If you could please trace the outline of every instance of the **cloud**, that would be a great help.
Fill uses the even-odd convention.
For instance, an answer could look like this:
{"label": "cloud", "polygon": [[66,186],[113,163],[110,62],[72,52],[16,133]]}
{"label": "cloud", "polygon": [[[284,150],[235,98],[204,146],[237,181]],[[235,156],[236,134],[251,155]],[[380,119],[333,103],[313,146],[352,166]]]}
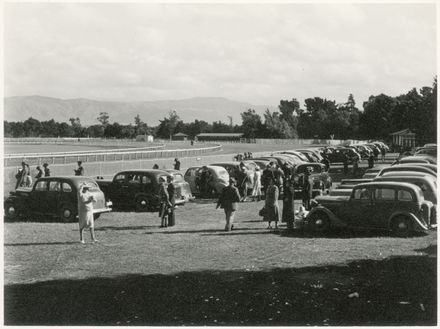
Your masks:
{"label": "cloud", "polygon": [[277,105],[280,99],[303,98],[319,96],[343,102],[351,92],[359,102],[376,93],[405,93],[409,88],[430,85],[436,72],[436,28],[435,5],[420,4],[237,4],[94,3],[6,3],[5,8],[5,96],[37,94],[63,98],[92,98],[127,101],[186,98],[200,96],[219,96],[258,104]]}

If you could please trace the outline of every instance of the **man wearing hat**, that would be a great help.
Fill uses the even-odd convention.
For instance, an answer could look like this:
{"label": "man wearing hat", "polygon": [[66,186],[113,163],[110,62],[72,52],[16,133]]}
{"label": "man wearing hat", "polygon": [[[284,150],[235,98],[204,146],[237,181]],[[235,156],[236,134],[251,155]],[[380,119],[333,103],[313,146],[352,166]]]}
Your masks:
{"label": "man wearing hat", "polygon": [[50,171],[48,163],[44,163],[43,165],[44,169],[44,175],[45,177],[49,177],[50,175]]}
{"label": "man wearing hat", "polygon": [[75,169],[74,168],[75,176],[83,176],[84,174],[84,168],[82,166],[82,161],[78,161],[77,163],[79,168]]}
{"label": "man wearing hat", "polygon": [[43,172],[40,166],[38,166],[36,167],[37,173],[35,177],[37,179],[38,179],[42,177],[43,177]]}
{"label": "man wearing hat", "polygon": [[230,178],[228,186],[223,188],[223,189],[217,203],[216,210],[220,207],[224,209],[226,220],[225,231],[231,231],[233,228],[233,224],[235,213],[237,209],[237,205],[240,200],[240,195],[238,189],[235,187],[236,181],[234,178]]}
{"label": "man wearing hat", "polygon": [[80,243],[85,243],[83,237],[83,233],[84,229],[89,228],[90,230],[91,238],[93,243],[98,242],[95,237],[94,228],[93,202],[97,202],[93,195],[89,193],[89,188],[86,184],[82,184],[79,189],[78,208],[79,225],[80,237]]}

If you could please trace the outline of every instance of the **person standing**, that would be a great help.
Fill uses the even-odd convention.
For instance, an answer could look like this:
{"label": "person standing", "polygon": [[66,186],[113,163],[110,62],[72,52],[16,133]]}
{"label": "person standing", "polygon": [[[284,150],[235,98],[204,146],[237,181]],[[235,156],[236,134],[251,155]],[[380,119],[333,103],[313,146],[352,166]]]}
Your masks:
{"label": "person standing", "polygon": [[238,185],[240,194],[242,197],[242,201],[246,201],[246,200],[248,193],[248,173],[244,163],[242,161],[239,166],[239,169],[237,175]]}
{"label": "person standing", "polygon": [[161,223],[160,227],[162,228],[168,226],[167,216],[168,214],[168,209],[170,206],[169,196],[167,188],[165,181],[165,180],[166,179],[161,176],[159,179],[160,186],[159,191],[160,208],[159,209],[159,216],[161,219]]}
{"label": "person standing", "polygon": [[385,157],[386,151],[384,147],[382,147],[381,150],[381,157],[383,163],[385,161]]}
{"label": "person standing", "polygon": [[152,168],[153,169],[159,169],[159,168],[158,164],[154,164]]}
{"label": "person standing", "polygon": [[328,172],[330,168],[330,162],[328,158],[327,154],[324,153],[323,155],[323,159],[322,159],[321,163],[325,165],[325,171]]}
{"label": "person standing", "polygon": [[78,161],[77,163],[78,167],[77,169],[74,169],[75,176],[83,176],[84,174],[84,168],[82,166],[82,161]]}
{"label": "person standing", "polygon": [[89,228],[90,230],[91,238],[93,243],[99,242],[95,239],[94,225],[93,204],[96,200],[93,195],[89,193],[89,187],[84,184],[79,188],[78,209],[79,223],[80,239],[80,243],[85,243],[83,237],[83,233],[84,229]]}
{"label": "person standing", "polygon": [[25,164],[25,174],[24,179],[23,186],[27,187],[31,187],[32,185],[32,180],[30,166],[27,164]]}
{"label": "person standing", "polygon": [[237,211],[238,203],[240,200],[240,195],[238,190],[235,185],[237,181],[233,178],[229,178],[229,185],[223,188],[217,203],[216,208],[217,209],[220,207],[224,209],[226,223],[225,227],[225,231],[231,231],[233,228],[234,219],[236,211]]}
{"label": "person standing", "polygon": [[356,154],[353,158],[353,176],[356,176],[357,174],[359,163],[359,158]]}
{"label": "person standing", "polygon": [[43,165],[44,171],[44,177],[49,177],[51,175],[50,172],[49,166],[48,163],[44,163]]}
{"label": "person standing", "polygon": [[169,206],[167,214],[168,214],[168,226],[174,226],[175,224],[175,215],[174,211],[175,207],[175,187],[173,183],[173,179],[174,180],[173,176],[168,176],[167,179],[168,185],[167,187]]}
{"label": "person standing", "polygon": [[278,222],[280,219],[279,207],[278,205],[279,191],[278,187],[274,183],[274,178],[269,179],[269,180],[269,185],[266,192],[265,205],[265,210],[263,218],[263,222],[264,221],[268,222],[268,229],[272,228],[271,227],[271,221],[275,222],[275,228],[278,229]]}
{"label": "person standing", "polygon": [[294,218],[295,216],[294,207],[294,203],[295,191],[292,183],[290,179],[286,179],[284,185],[283,207],[282,214],[282,222],[288,223],[287,224],[287,228],[289,229],[293,229]]}
{"label": "person standing", "polygon": [[368,168],[370,168],[370,169],[374,167],[374,156],[372,152],[369,153],[368,162]]}
{"label": "person standing", "polygon": [[175,158],[174,161],[174,169],[176,170],[180,170],[180,166],[181,164],[179,160],[177,159],[179,158]]}
{"label": "person standing", "polygon": [[261,194],[262,196],[261,189],[261,182],[262,174],[259,167],[257,167],[254,174],[254,183],[252,193],[252,197],[255,202],[255,200],[260,201],[261,199]]}
{"label": "person standing", "polygon": [[348,165],[349,159],[347,154],[346,151],[343,155],[343,160],[342,158],[343,165],[343,169],[344,175],[347,175],[348,173]]}
{"label": "person standing", "polygon": [[313,194],[313,180],[310,176],[310,172],[306,171],[303,177],[302,192],[302,201],[304,206],[308,211],[310,208],[310,202],[312,198]]}
{"label": "person standing", "polygon": [[43,172],[40,166],[38,166],[36,167],[37,173],[35,177],[35,179],[39,179],[39,178],[43,177]]}
{"label": "person standing", "polygon": [[16,189],[24,184],[25,179],[26,175],[26,164],[27,163],[23,162],[21,164],[22,167],[18,169],[18,171],[16,175],[15,176],[16,180],[16,184],[15,189]]}

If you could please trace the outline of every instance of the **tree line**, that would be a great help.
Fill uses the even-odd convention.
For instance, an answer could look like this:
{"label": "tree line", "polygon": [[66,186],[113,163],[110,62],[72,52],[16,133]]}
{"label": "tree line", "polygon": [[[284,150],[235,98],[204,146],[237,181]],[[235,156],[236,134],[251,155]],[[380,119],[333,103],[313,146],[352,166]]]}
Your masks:
{"label": "tree line", "polygon": [[284,139],[288,138],[355,139],[373,139],[390,140],[390,133],[408,128],[415,132],[419,143],[437,141],[437,78],[435,78],[432,87],[413,88],[405,94],[395,97],[388,96],[384,94],[369,97],[367,101],[363,103],[363,112],[357,107],[354,97],[351,93],[345,103],[338,104],[334,101],[317,97],[305,99],[303,108],[297,99],[281,100],[277,111],[272,112],[268,109],[261,115],[251,108],[241,113],[242,125],[230,125],[219,121],[210,123],[197,119],[192,122],[186,123],[181,120],[176,111],[171,110],[160,122],[158,126],[151,127],[142,121],[139,114],[134,118],[133,124],[124,125],[109,122],[110,117],[107,112],[101,112],[97,118],[98,124],[87,126],[82,125],[79,118],[70,118],[68,123],[51,120],[45,121],[30,118],[22,122],[4,122],[4,137],[82,137],[130,139],[140,135],[149,134],[157,138],[168,139],[173,135],[180,132],[188,135],[191,140],[199,133],[231,133],[238,132],[243,133],[245,138],[275,138]]}

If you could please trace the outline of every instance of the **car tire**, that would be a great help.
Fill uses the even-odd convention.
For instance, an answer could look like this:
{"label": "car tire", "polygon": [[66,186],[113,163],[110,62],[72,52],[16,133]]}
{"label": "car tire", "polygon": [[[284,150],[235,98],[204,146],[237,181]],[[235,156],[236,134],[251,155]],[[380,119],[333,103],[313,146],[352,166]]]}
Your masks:
{"label": "car tire", "polygon": [[60,217],[61,221],[66,223],[70,223],[75,221],[75,217],[74,207],[71,205],[67,204],[60,207]]}
{"label": "car tire", "polygon": [[412,227],[410,220],[407,217],[403,216],[397,216],[397,217],[393,219],[391,229],[394,235],[398,237],[406,237],[410,236],[413,230]]}
{"label": "car tire", "polygon": [[135,203],[136,211],[140,212],[144,212],[148,210],[148,200],[146,196],[139,196],[138,198],[137,196]]}
{"label": "car tire", "polygon": [[309,224],[310,227],[315,231],[321,232],[325,232],[329,230],[330,228],[330,221],[328,215],[321,211],[319,211],[310,215]]}
{"label": "car tire", "polygon": [[11,202],[7,202],[4,206],[5,218],[8,220],[14,220],[18,218],[17,208]]}

